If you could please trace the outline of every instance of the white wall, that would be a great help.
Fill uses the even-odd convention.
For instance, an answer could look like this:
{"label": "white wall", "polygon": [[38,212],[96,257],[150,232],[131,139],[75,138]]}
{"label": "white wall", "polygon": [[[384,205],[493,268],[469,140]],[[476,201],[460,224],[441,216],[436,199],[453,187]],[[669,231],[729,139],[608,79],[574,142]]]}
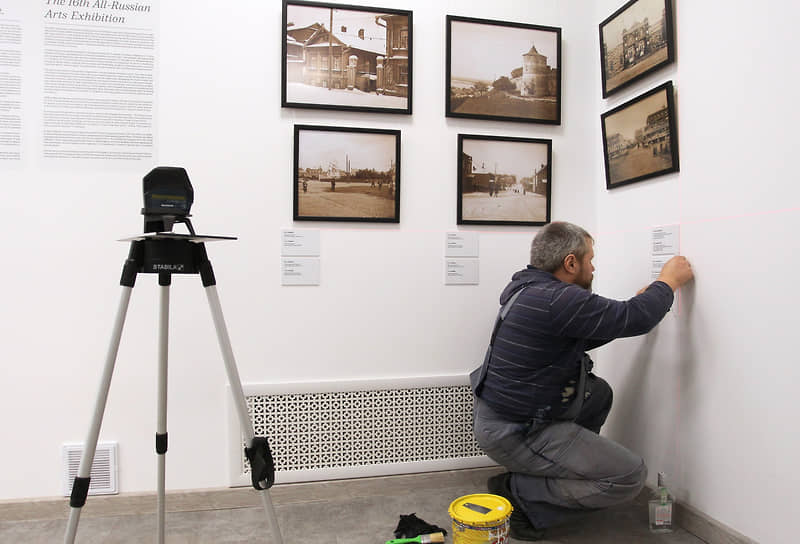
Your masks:
{"label": "white wall", "polygon": [[[480,233],[481,268],[479,286],[444,286],[444,233],[456,229],[456,149],[458,132],[553,139],[553,216],[595,227],[596,107],[591,79],[596,55],[592,16],[579,0],[494,1],[361,0],[359,4],[414,10],[414,116],[322,112],[280,108],[281,3],[252,0],[224,4],[179,1],[160,4],[159,165],[184,166],[195,188],[194,223],[199,233],[239,235],[239,241],[207,245],[242,379],[244,383],[315,381],[464,374],[481,361],[501,290],[511,273],[525,265],[533,228],[469,227]],[[1,219],[4,265],[0,270],[3,287],[2,346],[3,387],[0,403],[6,446],[0,455],[3,464],[0,499],[60,495],[61,443],[85,440],[120,292],[119,277],[129,246],[114,240],[141,232],[141,178],[155,163],[137,172],[32,168],[5,174]],[[445,119],[444,114],[445,15],[449,14],[563,27],[563,123],[558,126]],[[402,133],[401,223],[397,225],[291,222],[292,132],[294,123],[401,129]],[[217,487],[228,485],[224,371],[200,278],[173,276],[171,304],[168,489]],[[155,276],[139,275],[134,291],[100,438],[120,442],[120,489],[125,492],[155,489],[156,361],[158,294]],[[279,233],[291,227],[321,229],[322,286],[280,287]]]}
{"label": "white wall", "polygon": [[[463,374],[480,361],[496,307],[497,295],[511,273],[525,264],[533,229],[469,227],[481,233],[481,285],[465,287],[443,286],[443,234],[455,226],[456,136],[459,132],[552,138],[554,142],[553,218],[579,222],[597,234],[597,291],[625,299],[648,281],[648,236],[651,226],[681,222],[681,245],[698,276],[663,323],[647,337],[616,342],[595,356],[599,370],[615,385],[616,403],[606,432],[646,456],[652,473],[667,471],[679,499],[761,542],[789,542],[799,476],[792,462],[800,456],[792,388],[800,379],[791,345],[798,297],[791,284],[799,264],[793,237],[798,228],[798,187],[794,173],[797,65],[791,45],[800,8],[788,1],[722,11],[708,2],[682,2],[676,7],[677,63],[608,100],[601,100],[596,25],[623,2],[604,0],[587,9],[582,1],[364,0],[358,3],[414,10],[414,116],[303,111],[280,108],[280,2],[248,0],[224,6],[183,0],[161,4],[159,164],[185,166],[196,190],[195,225],[202,232],[239,235],[240,241],[208,246],[243,382],[284,382]],[[140,232],[141,178],[155,163],[137,172],[30,169],[3,175],[4,197],[0,203],[3,301],[1,410],[5,439],[0,499],[60,494],[60,443],[84,440],[120,289],[117,281],[128,248],[114,239]],[[279,286],[279,229],[291,226],[292,125],[296,123],[402,129],[402,197],[400,225],[294,224],[322,230],[322,286]],[[558,26],[563,28],[563,123],[558,127],[444,118],[444,20],[447,13]],[[168,479],[169,489],[226,486],[224,371],[199,278],[176,276],[173,281]],[[154,489],[155,378],[157,298],[154,277],[141,275],[135,288],[101,437],[120,441],[122,491]],[[682,172],[606,192],[603,175],[598,114],[670,78],[676,83]]]}
{"label": "white wall", "polygon": [[[752,8],[724,7],[712,2],[679,2],[676,10],[677,64],[606,100],[600,100],[599,60],[592,71],[599,112],[605,111],[671,78],[676,86],[681,172],[609,191],[603,187],[601,149],[595,147],[597,170],[593,192],[598,205],[597,290],[620,299],[630,296],[647,278],[650,227],[663,224],[681,223],[681,250],[692,261],[696,276],[695,284],[684,289],[671,314],[647,337],[615,342],[596,356],[599,368],[615,385],[616,406],[606,432],[646,456],[652,483],[658,471],[666,471],[678,498],[759,542],[785,543],[797,541],[790,521],[797,513],[796,489],[800,483],[796,465],[800,450],[794,393],[800,374],[792,341],[798,322],[795,311],[799,301],[793,275],[800,265],[795,238],[800,225],[796,165],[798,112],[795,87],[799,73],[793,45],[800,8],[789,2],[764,3]],[[596,24],[614,12],[622,2],[605,0],[596,6]],[[594,134],[600,134],[599,115],[593,125]]]}

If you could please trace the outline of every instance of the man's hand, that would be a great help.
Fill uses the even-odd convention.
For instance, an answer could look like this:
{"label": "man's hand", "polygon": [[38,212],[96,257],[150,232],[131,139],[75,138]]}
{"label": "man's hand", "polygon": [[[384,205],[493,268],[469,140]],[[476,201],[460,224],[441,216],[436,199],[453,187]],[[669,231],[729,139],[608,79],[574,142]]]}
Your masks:
{"label": "man's hand", "polygon": [[670,286],[673,291],[680,287],[689,281],[693,279],[694,275],[690,264],[686,258],[682,256],[675,256],[668,261],[663,267],[657,281],[662,281]]}

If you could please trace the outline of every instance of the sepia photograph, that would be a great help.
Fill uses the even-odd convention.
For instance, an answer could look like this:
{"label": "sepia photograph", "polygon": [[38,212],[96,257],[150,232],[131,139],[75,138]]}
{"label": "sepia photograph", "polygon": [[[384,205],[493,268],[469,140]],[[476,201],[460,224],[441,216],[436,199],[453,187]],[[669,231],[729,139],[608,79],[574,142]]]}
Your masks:
{"label": "sepia photograph", "polygon": [[293,188],[294,220],[391,222],[398,223],[400,208],[400,130],[295,125],[294,136],[294,175]]}
{"label": "sepia photograph", "polygon": [[553,124],[561,124],[561,29],[553,27],[478,19],[448,15],[446,27],[446,116],[467,118]]}
{"label": "sepia photograph", "polygon": [[552,171],[551,166],[552,140],[458,134],[458,167],[457,224],[512,225],[544,225],[550,221]]}
{"label": "sepia photograph", "polygon": [[679,171],[676,123],[672,81],[670,81],[602,115],[601,120],[606,171],[606,187],[609,189],[673,172]]}
{"label": "sepia photograph", "polygon": [[631,0],[599,25],[602,80],[602,92],[604,98],[674,60],[674,45],[671,0]]}
{"label": "sepia photograph", "polygon": [[291,0],[284,0],[283,7],[282,72],[282,106],[287,107],[408,114],[412,114],[412,12],[408,11]]}

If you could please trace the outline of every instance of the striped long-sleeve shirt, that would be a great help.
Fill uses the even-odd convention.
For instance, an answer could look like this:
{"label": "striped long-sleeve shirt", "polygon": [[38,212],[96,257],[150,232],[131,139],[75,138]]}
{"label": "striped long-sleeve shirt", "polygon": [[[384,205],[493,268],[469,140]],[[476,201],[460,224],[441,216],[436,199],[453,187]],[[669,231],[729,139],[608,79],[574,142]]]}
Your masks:
{"label": "striped long-sleeve shirt", "polygon": [[602,297],[574,284],[562,282],[550,273],[529,266],[513,275],[499,301],[502,305],[519,289],[525,287],[501,325],[495,338],[489,366],[480,396],[492,409],[511,420],[523,421],[535,418],[546,420],[558,418],[570,400],[561,395],[572,379],[578,381],[581,361],[585,352],[617,338],[635,336],[648,332],[665,316],[673,301],[673,292],[667,284],[659,281],[654,282],[642,293],[626,301],[619,301]]}

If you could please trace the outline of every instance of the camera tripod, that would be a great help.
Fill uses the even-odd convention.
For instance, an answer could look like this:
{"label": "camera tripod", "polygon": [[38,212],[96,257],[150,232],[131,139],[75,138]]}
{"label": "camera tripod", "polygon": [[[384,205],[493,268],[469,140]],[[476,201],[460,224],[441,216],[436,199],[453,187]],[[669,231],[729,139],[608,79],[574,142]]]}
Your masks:
{"label": "camera tripod", "polygon": [[166,233],[147,234],[127,239],[131,241],[130,251],[123,268],[120,284],[123,288],[102,375],[94,413],[70,499],[70,514],[64,540],[68,544],[74,543],[81,511],[89,491],[90,475],[128,306],[137,273],[158,273],[160,290],[159,335],[158,402],[156,449],[158,464],[158,503],[157,507],[158,543],[163,544],[165,535],[165,455],[167,451],[167,369],[168,347],[169,293],[172,274],[199,274],[205,288],[236,409],[241,428],[246,440],[245,453],[251,467],[252,484],[260,493],[267,520],[270,544],[282,544],[282,539],[268,490],[274,482],[274,463],[267,439],[263,437],[255,437],[216,289],[216,281],[203,242],[235,238],[211,236],[198,236]]}

